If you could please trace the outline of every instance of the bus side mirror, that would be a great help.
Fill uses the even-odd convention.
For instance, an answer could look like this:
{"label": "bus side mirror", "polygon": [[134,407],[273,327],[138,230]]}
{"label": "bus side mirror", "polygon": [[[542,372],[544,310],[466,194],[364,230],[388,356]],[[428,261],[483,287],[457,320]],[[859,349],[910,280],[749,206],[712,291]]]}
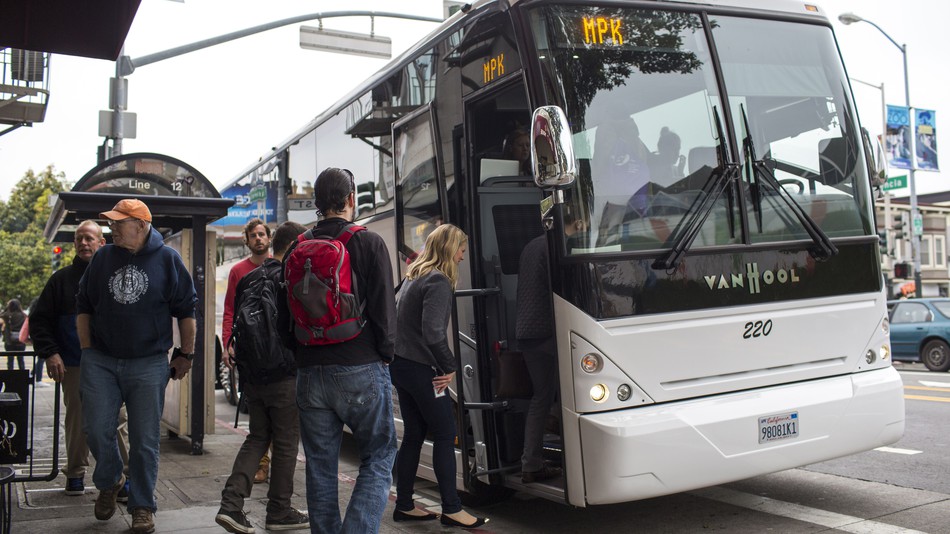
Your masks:
{"label": "bus side mirror", "polygon": [[532,171],[536,185],[542,189],[552,188],[563,189],[572,185],[576,177],[576,167],[571,130],[564,112],[557,106],[543,106],[535,110],[532,117],[531,144],[531,159]]}
{"label": "bus side mirror", "polygon": [[861,131],[865,149],[868,154],[869,160],[868,164],[870,174],[869,178],[872,189],[879,188],[884,185],[888,177],[886,153],[880,139],[873,139],[870,135],[866,128],[862,127]]}

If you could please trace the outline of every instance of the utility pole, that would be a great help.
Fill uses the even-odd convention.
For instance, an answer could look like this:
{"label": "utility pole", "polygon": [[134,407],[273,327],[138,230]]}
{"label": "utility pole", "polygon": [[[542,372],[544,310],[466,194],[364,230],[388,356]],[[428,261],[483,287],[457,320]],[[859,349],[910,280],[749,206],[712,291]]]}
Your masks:
{"label": "utility pole", "polygon": [[[436,18],[388,12],[364,11],[357,10],[307,14],[279,20],[169,49],[134,59],[124,54],[124,46],[116,63],[116,76],[110,80],[110,111],[100,111],[99,126],[99,135],[107,138],[99,153],[100,161],[122,154],[122,139],[135,137],[135,114],[127,112],[128,83],[127,76],[133,73],[136,68],[273,29],[297,23],[328,18],[351,17],[375,17],[390,18],[428,22],[442,22],[442,19]],[[111,155],[106,145],[112,140]]]}

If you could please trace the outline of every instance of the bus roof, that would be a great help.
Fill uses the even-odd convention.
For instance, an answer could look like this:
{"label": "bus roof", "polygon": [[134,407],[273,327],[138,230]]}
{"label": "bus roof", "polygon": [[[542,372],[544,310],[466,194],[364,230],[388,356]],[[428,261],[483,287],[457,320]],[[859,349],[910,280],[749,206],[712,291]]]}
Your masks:
{"label": "bus roof", "polygon": [[[403,67],[422,50],[451,32],[466,18],[475,13],[488,9],[506,9],[507,5],[513,6],[529,0],[508,0],[507,3],[500,0],[474,0],[468,9],[458,11],[405,51],[336,102],[320,113],[289,137],[261,156],[257,161],[246,168],[228,182],[222,189],[230,187],[245,178],[255,170],[264,166],[285,150],[326,120],[341,112],[351,103],[387,77],[395,70]],[[671,4],[686,4],[699,7],[706,6],[721,8],[753,11],[761,13],[777,13],[798,16],[807,16],[812,15],[827,21],[825,11],[815,4],[794,0],[769,0],[764,8],[762,0],[707,0],[703,1],[683,0],[656,0],[656,5]],[[600,5],[613,4],[621,6],[627,3],[622,0],[601,0],[597,2],[586,0],[577,0],[578,4],[592,3]]]}

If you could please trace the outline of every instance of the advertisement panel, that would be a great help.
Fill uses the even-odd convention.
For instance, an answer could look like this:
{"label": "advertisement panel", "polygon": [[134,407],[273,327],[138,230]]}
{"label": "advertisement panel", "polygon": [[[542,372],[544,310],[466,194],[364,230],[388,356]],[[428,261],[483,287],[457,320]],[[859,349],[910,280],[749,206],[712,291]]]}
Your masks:
{"label": "advertisement panel", "polygon": [[885,141],[885,148],[889,167],[911,169],[911,153],[910,146],[911,140],[910,117],[909,108],[902,106],[887,105],[887,133]]}
{"label": "advertisement panel", "polygon": [[931,110],[915,109],[916,115],[915,123],[917,132],[916,144],[917,164],[919,170],[938,171],[937,144],[935,118],[935,111]]}
{"label": "advertisement panel", "polygon": [[251,219],[257,217],[267,222],[276,222],[277,185],[274,180],[261,183],[230,186],[221,192],[221,198],[233,198],[236,202],[228,211],[228,215],[211,224],[215,226],[242,226]]}

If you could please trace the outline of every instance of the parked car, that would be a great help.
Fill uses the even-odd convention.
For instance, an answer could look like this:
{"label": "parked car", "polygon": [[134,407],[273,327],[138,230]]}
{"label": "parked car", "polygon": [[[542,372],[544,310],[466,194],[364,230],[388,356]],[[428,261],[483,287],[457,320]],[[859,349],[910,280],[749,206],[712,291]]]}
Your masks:
{"label": "parked car", "polygon": [[899,361],[922,362],[931,371],[945,372],[950,370],[950,298],[923,298],[919,299],[888,301],[892,360]]}

